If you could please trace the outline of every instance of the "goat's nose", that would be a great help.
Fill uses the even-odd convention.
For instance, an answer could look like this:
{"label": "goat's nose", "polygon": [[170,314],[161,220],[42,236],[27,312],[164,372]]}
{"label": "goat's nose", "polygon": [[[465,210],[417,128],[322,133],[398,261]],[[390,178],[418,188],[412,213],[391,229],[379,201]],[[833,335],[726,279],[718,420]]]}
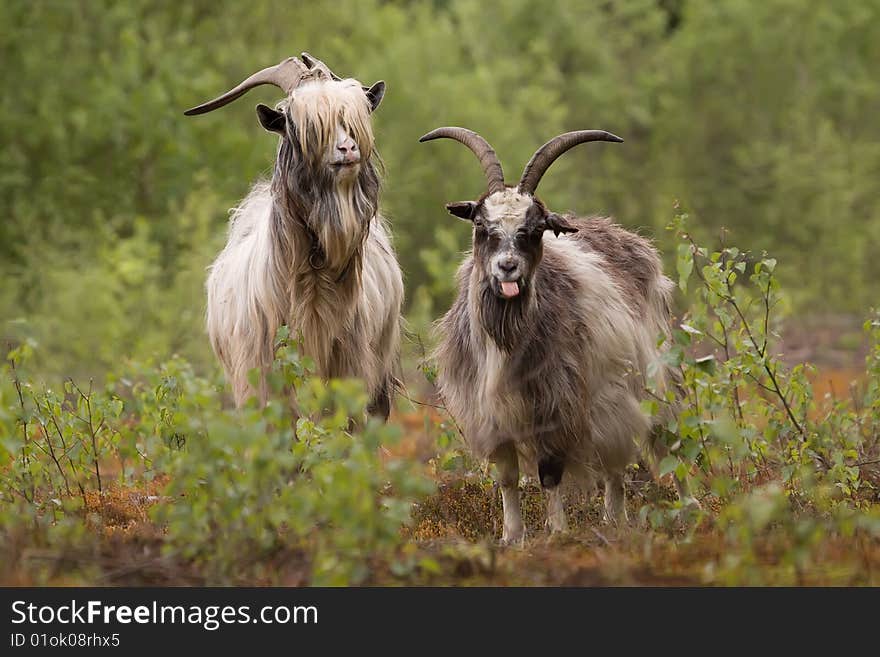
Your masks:
{"label": "goat's nose", "polygon": [[515,271],[518,266],[517,262],[514,258],[510,257],[502,258],[498,261],[498,266],[501,271],[505,273],[509,274]]}
{"label": "goat's nose", "polygon": [[356,143],[352,139],[348,138],[337,145],[337,149],[344,154],[357,152],[358,148]]}

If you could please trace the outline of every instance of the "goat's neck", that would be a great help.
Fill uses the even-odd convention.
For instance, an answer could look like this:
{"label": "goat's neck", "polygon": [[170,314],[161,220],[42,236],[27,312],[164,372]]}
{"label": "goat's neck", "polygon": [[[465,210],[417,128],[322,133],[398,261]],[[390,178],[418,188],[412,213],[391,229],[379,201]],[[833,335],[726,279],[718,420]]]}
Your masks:
{"label": "goat's neck", "polygon": [[359,276],[363,245],[369,230],[369,225],[376,212],[376,202],[366,197],[358,180],[346,185],[298,188],[276,174],[272,187],[274,206],[273,218],[275,243],[282,251],[279,255],[298,273],[328,274],[341,280]]}
{"label": "goat's neck", "polygon": [[331,371],[336,337],[352,329],[361,279],[363,238],[358,238],[342,258],[333,248],[341,243],[336,241],[328,250],[323,241],[325,234],[313,228],[308,214],[289,211],[290,195],[274,200],[273,221],[272,256],[280,276],[279,287],[285,290],[288,300],[286,322],[294,333],[301,336],[303,349],[315,362],[318,372],[325,376]]}
{"label": "goat's neck", "polygon": [[529,334],[528,327],[531,321],[530,317],[535,311],[536,299],[532,285],[525,286],[520,295],[512,299],[502,299],[497,296],[488,283],[488,279],[475,268],[470,287],[470,302],[472,315],[487,338],[493,341],[498,348],[509,353],[523,346]]}

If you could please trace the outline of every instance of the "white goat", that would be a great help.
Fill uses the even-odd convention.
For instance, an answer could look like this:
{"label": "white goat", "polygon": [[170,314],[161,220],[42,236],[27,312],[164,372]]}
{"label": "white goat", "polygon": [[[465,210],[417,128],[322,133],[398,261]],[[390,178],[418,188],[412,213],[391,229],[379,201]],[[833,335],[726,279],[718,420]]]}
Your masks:
{"label": "white goat", "polygon": [[257,367],[264,373],[272,363],[275,332],[283,323],[302,339],[305,354],[314,360],[322,377],[358,377],[364,380],[370,396],[368,412],[388,419],[399,357],[400,317],[403,295],[402,275],[383,219],[378,212],[380,182],[370,116],[382,100],[386,85],[381,81],[366,89],[353,79],[339,79],[321,62],[302,52],[302,60],[293,57],[253,75],[219,98],[187,111],[198,115],[224,106],[259,84],[279,86],[287,96],[275,109],[259,104],[256,109],[262,127],[281,136],[272,181],[258,182],[232,214],[227,245],[214,262],[207,281],[207,328],[213,348],[224,367],[238,406],[256,392],[265,403],[265,380],[255,392],[248,381],[248,372]]}

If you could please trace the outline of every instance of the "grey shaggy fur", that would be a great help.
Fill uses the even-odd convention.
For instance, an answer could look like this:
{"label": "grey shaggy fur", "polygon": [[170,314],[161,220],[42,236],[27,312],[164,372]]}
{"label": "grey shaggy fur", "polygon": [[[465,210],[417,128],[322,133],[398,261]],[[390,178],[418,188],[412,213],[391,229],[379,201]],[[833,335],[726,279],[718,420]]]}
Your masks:
{"label": "grey shaggy fur", "polygon": [[[436,354],[440,367],[440,390],[450,411],[460,421],[469,447],[478,456],[498,463],[505,509],[504,541],[520,541],[524,535],[515,488],[518,477],[517,462],[540,479],[548,492],[548,523],[553,531],[566,528],[557,486],[565,472],[571,481],[587,486],[599,478],[606,480],[606,515],[612,522],[624,519],[623,470],[638,458],[640,444],[652,455],[662,456],[666,449],[654,428],[663,418],[651,418],[641,410],[649,364],[659,361],[658,337],[669,334],[671,281],[662,274],[660,258],[650,242],[603,217],[579,218],[549,214],[540,201],[511,187],[479,200],[474,216],[474,248],[458,270],[458,294],[450,310],[438,323],[440,338]],[[498,293],[496,257],[517,256],[522,275],[519,294],[509,299]],[[654,384],[659,390],[676,382],[678,371],[659,365]],[[504,235],[517,237],[506,247]],[[558,237],[543,228],[566,233]]]}

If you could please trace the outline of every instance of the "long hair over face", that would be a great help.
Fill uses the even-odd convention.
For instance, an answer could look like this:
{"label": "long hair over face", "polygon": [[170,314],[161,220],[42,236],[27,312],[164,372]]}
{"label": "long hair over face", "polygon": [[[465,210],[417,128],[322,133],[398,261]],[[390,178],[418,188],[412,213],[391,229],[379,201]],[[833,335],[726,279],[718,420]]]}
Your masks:
{"label": "long hair over face", "polygon": [[[305,225],[317,239],[321,250],[317,264],[338,270],[348,267],[359,254],[370,220],[377,214],[380,189],[380,161],[374,147],[369,103],[359,83],[353,80],[312,82],[296,90],[293,96],[283,104],[287,117],[287,133],[279,146],[273,185],[283,185],[275,199],[284,205],[286,218]],[[357,143],[361,156],[357,176],[339,176],[328,163],[328,156],[333,150],[340,127]]]}
{"label": "long hair over face", "polygon": [[288,138],[297,143],[300,153],[314,165],[319,165],[335,143],[338,125],[342,127],[356,143],[364,160],[370,159],[374,145],[369,102],[361,86],[355,79],[307,83],[295,90],[292,97],[284,103],[288,117]]}

